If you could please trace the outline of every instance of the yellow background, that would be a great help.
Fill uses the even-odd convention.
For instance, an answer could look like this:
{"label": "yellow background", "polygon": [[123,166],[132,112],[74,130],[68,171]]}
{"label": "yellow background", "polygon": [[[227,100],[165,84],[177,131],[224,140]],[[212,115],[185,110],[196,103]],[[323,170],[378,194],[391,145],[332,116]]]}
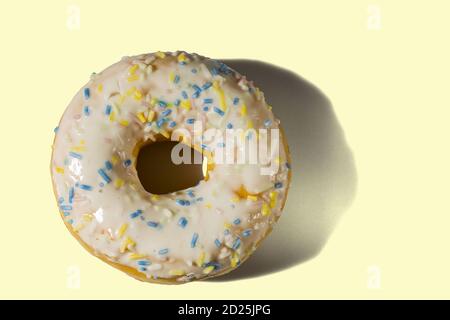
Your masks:
{"label": "yellow background", "polygon": [[[450,27],[450,6],[448,1],[286,1],[174,1],[17,1],[2,1],[0,12],[1,54],[1,112],[0,135],[1,148],[0,203],[0,298],[143,298],[150,299],[221,298],[274,299],[281,298],[450,298],[450,221],[449,188],[450,47],[448,43]],[[159,50],[186,50],[221,59],[247,58],[261,60],[290,69],[313,83],[329,97],[354,155],[358,176],[358,188],[352,205],[343,215],[323,250],[314,258],[286,270],[251,279],[223,282],[197,282],[181,286],[168,286],[140,283],[89,255],[69,234],[59,217],[48,170],[54,128],[72,96],[88,79],[91,72],[101,70],[123,56]],[[80,7],[80,29],[71,31],[66,26],[70,3]],[[381,30],[368,29],[369,7],[372,3],[381,10]],[[79,266],[81,274],[80,288],[67,288],[69,266]],[[381,273],[379,289],[369,287],[372,265]]]}

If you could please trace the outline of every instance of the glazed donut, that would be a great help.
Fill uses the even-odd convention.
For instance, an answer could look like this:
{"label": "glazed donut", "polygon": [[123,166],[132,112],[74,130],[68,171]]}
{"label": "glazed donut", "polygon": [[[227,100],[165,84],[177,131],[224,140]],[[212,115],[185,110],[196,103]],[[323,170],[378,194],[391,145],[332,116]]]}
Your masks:
{"label": "glazed donut", "polygon": [[[113,266],[142,281],[162,283],[181,283],[221,275],[234,269],[247,259],[269,232],[280,215],[286,199],[291,175],[288,147],[278,120],[274,116],[262,93],[253,83],[223,63],[199,55],[179,52],[159,52],[124,58],[91,78],[72,99],[55,131],[51,164],[53,186],[62,218],[71,233],[91,253]],[[136,160],[141,146],[160,140],[181,141],[177,146],[189,146],[201,153],[205,177],[198,184],[190,188],[166,194],[150,194],[141,184],[136,168]],[[245,148],[253,142],[261,149],[257,161],[248,161],[251,148]],[[233,139],[224,139],[233,133]],[[230,148],[229,141],[236,142]],[[173,151],[172,155],[182,154]]]}

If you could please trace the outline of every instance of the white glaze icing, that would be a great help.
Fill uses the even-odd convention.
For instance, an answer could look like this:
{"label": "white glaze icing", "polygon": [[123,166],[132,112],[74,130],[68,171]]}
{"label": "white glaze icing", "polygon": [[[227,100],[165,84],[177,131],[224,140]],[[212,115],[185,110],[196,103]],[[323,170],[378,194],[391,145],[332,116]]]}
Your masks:
{"label": "white glaze icing", "polygon": [[[269,175],[261,175],[262,164],[216,164],[208,173],[208,179],[202,181],[195,187],[165,195],[155,196],[145,191],[138,179],[134,165],[136,158],[136,144],[153,139],[159,134],[168,135],[175,130],[184,128],[192,132],[194,126],[185,120],[193,118],[206,129],[215,128],[223,133],[231,122],[233,128],[260,128],[279,129],[279,121],[274,117],[261,92],[243,76],[218,61],[185,52],[147,54],[125,58],[98,74],[94,74],[89,82],[76,94],[63,115],[56,134],[51,164],[54,186],[60,209],[65,221],[94,252],[104,255],[111,261],[137,269],[149,279],[167,279],[184,282],[226,272],[234,268],[251,253],[279,216],[286,197],[289,179],[286,144],[279,141],[279,155],[271,154],[266,159],[280,164],[278,170]],[[210,156],[215,154],[219,148],[226,149],[215,141],[202,141]],[[212,103],[204,103],[205,99],[211,99]],[[258,134],[247,139],[258,139]],[[181,227],[185,218],[188,224]]]}

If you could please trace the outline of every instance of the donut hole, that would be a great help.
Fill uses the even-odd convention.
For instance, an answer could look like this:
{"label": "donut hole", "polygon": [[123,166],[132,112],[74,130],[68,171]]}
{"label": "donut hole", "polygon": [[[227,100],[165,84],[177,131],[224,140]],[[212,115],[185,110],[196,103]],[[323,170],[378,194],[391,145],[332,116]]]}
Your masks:
{"label": "donut hole", "polygon": [[[203,161],[195,164],[193,160],[191,164],[184,163],[176,164],[172,161],[172,150],[179,142],[167,140],[165,141],[158,141],[148,144],[143,145],[139,150],[136,163],[136,169],[139,180],[145,190],[152,194],[166,194],[190,188],[197,185],[200,181],[204,180],[204,176],[202,167]],[[184,150],[189,150],[191,159],[202,159],[202,154],[192,148],[185,146]]]}

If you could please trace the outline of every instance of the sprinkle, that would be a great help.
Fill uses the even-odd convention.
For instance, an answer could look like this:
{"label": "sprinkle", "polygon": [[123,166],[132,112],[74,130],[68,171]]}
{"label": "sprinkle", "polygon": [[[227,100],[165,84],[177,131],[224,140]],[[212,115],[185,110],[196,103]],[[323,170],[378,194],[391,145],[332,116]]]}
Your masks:
{"label": "sprinkle", "polygon": [[82,155],[78,153],[74,152],[69,152],[69,155],[74,158],[81,160],[82,159]]}
{"label": "sprinkle", "polygon": [[206,252],[202,251],[199,256],[197,260],[196,261],[197,266],[201,267],[204,263],[205,257],[205,253]]}
{"label": "sprinkle", "polygon": [[137,65],[139,64],[136,64],[134,65],[129,68],[129,74],[131,75],[135,74],[135,73],[139,66]]}
{"label": "sprinkle", "polygon": [[114,182],[114,186],[118,189],[122,187],[124,183],[124,180],[123,180],[119,178],[117,178]]}
{"label": "sprinkle", "polygon": [[190,118],[186,120],[186,123],[189,124],[194,124],[195,120],[194,118]]}
{"label": "sprinkle", "polygon": [[198,85],[195,84],[193,85],[192,86],[196,92],[201,92],[202,91],[202,87],[201,89]]}
{"label": "sprinkle", "polygon": [[131,165],[132,161],[130,159],[126,159],[128,160],[125,160],[123,164],[124,164],[125,167],[129,167]]}
{"label": "sprinkle", "polygon": [[247,199],[253,201],[257,201],[258,197],[257,199],[257,196],[253,195],[249,195],[248,194]]}
{"label": "sprinkle", "polygon": [[134,212],[130,214],[130,218],[134,219],[135,218],[136,218],[141,215],[143,211],[139,209]]}
{"label": "sprinkle", "polygon": [[64,174],[64,168],[62,167],[56,167],[55,169],[57,173]]}
{"label": "sprinkle", "polygon": [[147,121],[149,122],[152,121],[155,115],[155,113],[152,109],[151,112],[150,110],[147,117]]}
{"label": "sprinkle", "polygon": [[242,234],[243,237],[247,237],[251,235],[252,231],[251,229],[247,229],[243,231]]}
{"label": "sprinkle", "polygon": [[98,169],[98,172],[99,174],[103,179],[106,183],[110,183],[111,181],[111,179],[106,173],[103,169]]}
{"label": "sprinkle", "polygon": [[64,197],[59,197],[58,202],[59,204],[60,202],[60,204],[64,202]]}
{"label": "sprinkle", "polygon": [[180,79],[180,76],[179,75],[175,75],[174,79],[173,80],[173,81],[175,84],[179,83]]}
{"label": "sprinkle", "polygon": [[265,216],[270,215],[271,211],[267,203],[263,203],[261,211],[262,215]]}
{"label": "sprinkle", "polygon": [[185,217],[181,217],[178,221],[178,225],[183,228],[185,228],[188,223],[188,221]]}
{"label": "sprinkle", "polygon": [[169,274],[175,276],[181,276],[185,274],[185,271],[181,269],[171,269],[170,271],[169,269]]}
{"label": "sprinkle", "polygon": [[241,108],[241,114],[242,116],[246,116],[247,114],[247,107],[244,103]]}
{"label": "sprinkle", "polygon": [[72,186],[69,190],[69,203],[73,203],[74,193],[74,189]]}
{"label": "sprinkle", "polygon": [[136,244],[130,237],[126,237],[122,243],[120,249],[120,253],[124,253],[128,248],[128,250],[135,246]]}
{"label": "sprinkle", "polygon": [[178,205],[183,206],[189,206],[190,204],[190,202],[188,200],[178,199],[177,198],[176,202]]}
{"label": "sprinkle", "polygon": [[103,90],[103,84],[99,84],[97,87],[98,92],[102,92]]}
{"label": "sprinkle", "polygon": [[162,118],[161,118],[157,120],[156,124],[158,128],[162,128],[161,127],[164,123],[165,120]]}
{"label": "sprinkle", "polygon": [[161,114],[163,117],[165,117],[171,114],[172,110],[171,109],[168,109],[164,110]]}
{"label": "sprinkle", "polygon": [[220,240],[219,239],[215,239],[215,241],[214,242],[217,247],[220,248],[221,244],[222,244]]}
{"label": "sprinkle", "polygon": [[111,170],[113,167],[112,163],[110,161],[106,161],[105,164],[105,166],[107,170]]}
{"label": "sprinkle", "polygon": [[233,224],[238,225],[241,223],[241,220],[238,218],[234,220],[233,223]]}
{"label": "sprinkle", "polygon": [[62,214],[66,217],[70,215],[70,213],[69,212],[65,212]]}
{"label": "sprinkle", "polygon": [[113,165],[117,164],[119,160],[119,158],[115,155],[114,154],[111,158],[111,161]]}
{"label": "sprinkle", "polygon": [[159,106],[162,107],[167,107],[167,103],[165,101],[159,100],[158,103]]}
{"label": "sprinkle", "polygon": [[199,236],[198,233],[194,233],[192,237],[190,245],[192,249],[193,248],[196,246],[198,239]]}
{"label": "sprinkle", "polygon": [[138,119],[143,123],[145,123],[147,121],[143,112],[139,112],[137,115]]}
{"label": "sprinkle", "polygon": [[182,96],[184,99],[188,99],[188,93],[187,95],[186,91],[182,91]]}
{"label": "sprinkle", "polygon": [[233,105],[237,105],[238,104],[240,99],[237,97],[236,96],[233,100]]}
{"label": "sprinkle", "polygon": [[166,54],[163,52],[159,51],[155,53],[156,56],[162,59],[166,57]]}
{"label": "sprinkle", "polygon": [[176,126],[176,122],[175,121],[171,121],[169,124],[169,128],[172,128]]}
{"label": "sprinkle", "polygon": [[118,228],[117,234],[120,239],[124,234],[126,231],[128,227],[128,225],[129,224],[125,223],[124,224],[123,223],[119,229]]}
{"label": "sprinkle", "polygon": [[232,123],[228,123],[227,126],[228,129],[232,129],[233,127]]}
{"label": "sprinkle", "polygon": [[69,219],[67,222],[72,225],[74,222],[74,220],[73,219]]}
{"label": "sprinkle", "polygon": [[272,123],[273,122],[269,119],[268,119],[264,121],[264,126],[266,127],[270,127]]}
{"label": "sprinkle", "polygon": [[215,107],[213,108],[214,112],[215,112],[221,116],[224,116],[225,112],[219,108],[217,107]]}
{"label": "sprinkle", "polygon": [[130,75],[127,79],[128,82],[133,82],[139,79],[139,76],[136,74],[132,74],[134,75]]}
{"label": "sprinkle", "polygon": [[164,255],[168,253],[169,251],[169,249],[167,248],[163,248],[165,249],[160,249],[158,253],[160,254],[158,255]]}
{"label": "sprinkle", "polygon": [[276,206],[277,194],[277,192],[273,191],[272,192],[271,191],[269,195],[270,201],[270,207],[273,208]]}
{"label": "sprinkle", "polygon": [[72,206],[70,205],[61,205],[60,208],[62,211],[68,211],[72,210]]}
{"label": "sprinkle", "polygon": [[211,69],[211,73],[213,76],[218,75],[218,69],[214,67]]}
{"label": "sprinkle", "polygon": [[239,257],[237,253],[235,252],[230,258],[231,267],[236,267],[239,263]]}
{"label": "sprinkle", "polygon": [[85,88],[83,92],[84,93],[84,97],[86,100],[90,98],[90,90],[89,88]]}
{"label": "sprinkle", "polygon": [[214,81],[213,86],[217,94],[219,95],[220,105],[223,110],[226,110],[227,108],[225,101],[225,95],[223,90],[220,86],[219,82],[218,81]]}
{"label": "sprinkle", "polygon": [[159,133],[164,137],[167,139],[169,139],[170,135],[166,130],[160,130]]}
{"label": "sprinkle", "polygon": [[154,221],[149,221],[148,220],[147,225],[152,228],[157,228],[159,225],[159,223]]}
{"label": "sprinkle", "polygon": [[94,188],[92,186],[85,184],[81,184],[80,183],[79,188],[86,191],[90,191]]}
{"label": "sprinkle", "polygon": [[192,73],[196,74],[197,73],[197,69],[193,68],[191,70]]}
{"label": "sprinkle", "polygon": [[283,184],[280,182],[276,182],[274,185],[275,188],[277,189],[282,188]]}
{"label": "sprinkle", "polygon": [[241,242],[240,238],[236,238],[236,239],[233,244],[232,247],[232,249],[236,250],[240,247],[241,243]]}
{"label": "sprinkle", "polygon": [[84,116],[88,116],[90,115],[90,111],[89,106],[84,106],[83,111],[83,113],[86,115]]}
{"label": "sprinkle", "polygon": [[105,114],[109,116],[110,115],[112,110],[112,106],[108,104],[107,106],[106,104],[105,110]]}
{"label": "sprinkle", "polygon": [[180,99],[176,99],[174,103],[174,105],[178,107],[180,105],[181,101]]}
{"label": "sprinkle", "polygon": [[212,272],[215,268],[213,265],[211,265],[203,269],[203,273],[206,274],[208,274]]}
{"label": "sprinkle", "polygon": [[148,266],[152,263],[150,261],[146,260],[139,260],[138,262],[137,260],[137,265],[142,266]]}
{"label": "sprinkle", "polygon": [[60,127],[56,126],[53,131],[55,132],[53,133],[57,133],[59,129],[59,128]]}
{"label": "sprinkle", "polygon": [[203,90],[205,90],[209,89],[212,85],[212,83],[210,82],[206,82],[202,87]]}
{"label": "sprinkle", "polygon": [[209,111],[209,107],[208,106],[204,106],[203,109],[204,113],[205,112]]}
{"label": "sprinkle", "polygon": [[129,121],[126,120],[122,120],[118,123],[121,123],[119,124],[125,127],[127,127],[129,125]]}
{"label": "sprinkle", "polygon": [[140,101],[141,100],[143,96],[141,91],[136,89],[134,92],[134,98],[136,101]]}
{"label": "sprinkle", "polygon": [[183,52],[179,54],[177,58],[178,62],[182,64],[184,64],[188,61],[187,60],[186,56],[184,52]]}
{"label": "sprinkle", "polygon": [[136,260],[141,259],[146,257],[145,255],[136,253],[132,253],[129,255],[129,259],[132,260]]}
{"label": "sprinkle", "polygon": [[202,101],[206,104],[208,104],[213,103],[213,99],[211,98],[206,98]]}

